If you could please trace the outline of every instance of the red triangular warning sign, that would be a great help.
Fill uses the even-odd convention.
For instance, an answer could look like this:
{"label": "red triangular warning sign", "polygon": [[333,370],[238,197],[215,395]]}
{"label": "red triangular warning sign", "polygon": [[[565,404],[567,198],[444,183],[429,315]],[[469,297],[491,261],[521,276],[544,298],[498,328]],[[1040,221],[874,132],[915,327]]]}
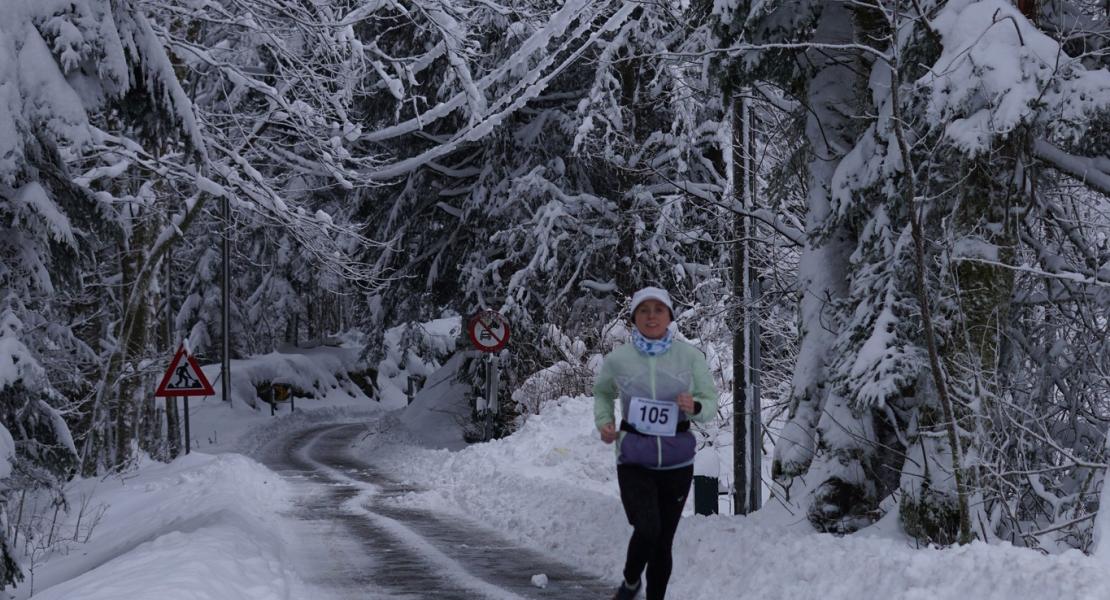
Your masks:
{"label": "red triangular warning sign", "polygon": [[179,348],[154,395],[161,397],[190,396],[205,396],[214,395],[214,389],[207,379],[195,358],[187,352],[184,342]]}

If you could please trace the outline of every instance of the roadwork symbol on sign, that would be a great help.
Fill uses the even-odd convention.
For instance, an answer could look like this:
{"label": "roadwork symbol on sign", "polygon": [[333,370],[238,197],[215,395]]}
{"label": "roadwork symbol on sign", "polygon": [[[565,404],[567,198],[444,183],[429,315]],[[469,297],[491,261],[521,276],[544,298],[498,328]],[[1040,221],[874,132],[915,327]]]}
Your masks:
{"label": "roadwork symbol on sign", "polygon": [[179,348],[164,376],[155,394],[160,397],[195,396],[207,396],[214,395],[214,388],[207,379],[195,358],[188,352],[184,343]]}
{"label": "roadwork symbol on sign", "polygon": [[468,324],[468,334],[473,345],[479,350],[485,352],[498,352],[507,345],[510,334],[509,324],[506,318],[495,311],[487,310],[479,313],[471,318]]}

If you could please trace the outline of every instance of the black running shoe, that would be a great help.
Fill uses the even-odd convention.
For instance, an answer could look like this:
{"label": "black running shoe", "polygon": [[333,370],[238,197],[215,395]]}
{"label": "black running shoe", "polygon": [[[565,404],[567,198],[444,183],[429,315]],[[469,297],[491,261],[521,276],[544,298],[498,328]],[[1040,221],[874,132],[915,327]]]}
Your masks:
{"label": "black running shoe", "polygon": [[618,589],[614,595],[612,600],[632,600],[637,597],[641,587],[641,583],[638,581],[634,587],[628,587],[627,583],[622,581],[622,582]]}

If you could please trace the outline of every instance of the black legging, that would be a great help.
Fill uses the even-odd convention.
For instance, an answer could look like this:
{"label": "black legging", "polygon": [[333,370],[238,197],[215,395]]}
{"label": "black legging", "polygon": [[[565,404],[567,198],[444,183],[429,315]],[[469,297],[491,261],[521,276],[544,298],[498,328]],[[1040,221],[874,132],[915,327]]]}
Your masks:
{"label": "black legging", "polygon": [[629,523],[633,526],[634,531],[629,543],[624,573],[625,581],[632,583],[638,582],[646,566],[646,600],[663,600],[672,569],[672,546],[674,537],[691,484],[693,473],[693,466],[664,470],[653,470],[631,465],[618,465],[617,470],[621,498]]}

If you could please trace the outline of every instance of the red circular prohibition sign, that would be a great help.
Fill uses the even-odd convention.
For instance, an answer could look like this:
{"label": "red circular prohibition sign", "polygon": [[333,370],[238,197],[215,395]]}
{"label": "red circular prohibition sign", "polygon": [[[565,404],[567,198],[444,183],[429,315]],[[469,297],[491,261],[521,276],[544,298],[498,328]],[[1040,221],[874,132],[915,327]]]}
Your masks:
{"label": "red circular prohibition sign", "polygon": [[479,350],[485,352],[498,352],[507,345],[510,335],[510,328],[508,320],[498,312],[490,310],[485,310],[472,317],[468,324],[468,335],[473,345]]}

